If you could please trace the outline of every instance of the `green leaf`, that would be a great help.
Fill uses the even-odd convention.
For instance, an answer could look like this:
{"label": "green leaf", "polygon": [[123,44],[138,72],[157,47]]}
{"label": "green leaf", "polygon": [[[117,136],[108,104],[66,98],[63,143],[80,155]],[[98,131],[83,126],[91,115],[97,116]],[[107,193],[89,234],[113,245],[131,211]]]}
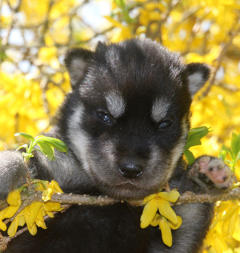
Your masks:
{"label": "green leaf", "polygon": [[185,146],[185,150],[188,150],[190,147],[198,145],[201,145],[201,138],[202,138],[208,134],[209,133],[209,129],[205,126],[200,127],[194,128],[193,128],[189,131],[186,145]]}
{"label": "green leaf", "polygon": [[62,152],[67,152],[68,149],[67,148],[66,144],[62,141],[56,138],[44,136],[37,136],[35,140],[37,144],[40,140],[41,144],[43,142],[47,143],[51,145],[59,151]]}
{"label": "green leaf", "polygon": [[24,133],[15,133],[14,136],[19,137],[17,136],[21,136],[31,141],[34,141],[34,137],[28,134]]}
{"label": "green leaf", "polygon": [[219,158],[223,160],[224,162],[226,159],[226,157],[228,153],[231,153],[231,150],[227,147],[224,145],[223,145],[219,153]]}
{"label": "green leaf", "polygon": [[232,134],[231,146],[232,154],[232,158],[235,159],[238,157],[240,150],[240,134],[238,135],[235,133]]}
{"label": "green leaf", "polygon": [[194,163],[195,159],[194,155],[193,154],[190,150],[186,150],[185,149],[184,154],[187,160],[189,165],[192,165]]}
{"label": "green leaf", "polygon": [[49,160],[53,160],[55,158],[54,153],[54,149],[52,145],[46,142],[42,141],[38,141],[37,144],[40,148],[41,152],[46,155]]}

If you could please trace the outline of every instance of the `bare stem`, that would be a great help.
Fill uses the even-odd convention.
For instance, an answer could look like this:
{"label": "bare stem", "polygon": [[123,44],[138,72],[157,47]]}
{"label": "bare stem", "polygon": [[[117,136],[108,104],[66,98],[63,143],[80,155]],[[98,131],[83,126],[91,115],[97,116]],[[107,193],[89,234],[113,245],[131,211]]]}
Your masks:
{"label": "bare stem", "polygon": [[[51,199],[51,201],[56,202],[63,204],[63,210],[60,212],[64,212],[70,207],[74,204],[81,205],[96,205],[100,206],[111,205],[118,203],[125,202],[133,206],[143,206],[143,200],[130,200],[128,201],[118,200],[105,196],[92,196],[88,195],[68,194],[54,194]],[[174,205],[179,205],[193,203],[214,203],[218,201],[235,200],[240,200],[240,188],[236,188],[222,193],[212,194],[196,194],[192,192],[186,192],[180,196],[178,200]],[[25,196],[23,197],[21,206],[17,213],[12,218],[5,221],[5,223],[9,223],[15,218],[17,214],[30,204],[35,201],[43,201],[42,198],[41,193],[36,193],[35,193],[27,197]],[[17,237],[26,231],[28,227],[24,227],[17,232],[14,237],[5,237],[0,232],[0,250],[6,249],[8,243],[13,239]],[[0,210],[6,207],[7,205],[6,201],[0,201]],[[48,217],[43,218],[46,220]]]}

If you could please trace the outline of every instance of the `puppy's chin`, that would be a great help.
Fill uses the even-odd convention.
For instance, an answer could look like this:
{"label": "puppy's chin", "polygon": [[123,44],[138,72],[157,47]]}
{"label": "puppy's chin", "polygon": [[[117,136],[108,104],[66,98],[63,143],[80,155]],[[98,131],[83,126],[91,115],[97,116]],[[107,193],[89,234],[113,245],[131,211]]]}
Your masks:
{"label": "puppy's chin", "polygon": [[110,197],[121,200],[137,200],[142,199],[147,196],[151,194],[155,193],[159,191],[159,187],[155,187],[150,189],[143,189],[134,185],[130,183],[122,183],[124,184],[116,185],[111,187],[107,186],[105,186],[102,188],[102,192]]}

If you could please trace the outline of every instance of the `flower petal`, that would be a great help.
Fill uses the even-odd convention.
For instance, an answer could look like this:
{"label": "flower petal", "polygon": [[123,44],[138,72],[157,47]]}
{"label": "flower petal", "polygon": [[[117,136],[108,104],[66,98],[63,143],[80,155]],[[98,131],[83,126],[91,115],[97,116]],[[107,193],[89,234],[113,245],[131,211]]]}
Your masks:
{"label": "flower petal", "polygon": [[17,215],[11,223],[9,227],[7,232],[10,237],[12,237],[16,234],[19,222],[19,218]]}
{"label": "flower petal", "polygon": [[182,225],[182,218],[179,216],[177,216],[177,222],[178,223],[174,224],[170,222],[169,223],[171,229],[176,230]]}
{"label": "flower petal", "polygon": [[173,190],[169,192],[159,192],[157,195],[162,198],[168,201],[172,202],[176,202],[178,199],[180,195],[178,191],[177,190]]}
{"label": "flower petal", "polygon": [[150,224],[155,216],[158,208],[158,204],[157,200],[153,199],[154,200],[149,201],[145,206],[143,210],[143,212],[140,220],[141,222],[140,227],[143,229],[150,225]]}
{"label": "flower petal", "polygon": [[163,243],[169,247],[173,246],[172,245],[172,235],[171,230],[169,224],[165,218],[162,218],[160,219],[159,228],[161,231]]}
{"label": "flower petal", "polygon": [[234,231],[232,235],[232,236],[235,240],[239,242],[240,240],[240,218],[238,214],[238,218],[237,216],[236,221],[234,227]]}
{"label": "flower petal", "polygon": [[157,198],[157,194],[152,194],[144,198],[143,203],[144,204],[145,204],[155,198]]}
{"label": "flower petal", "polygon": [[60,211],[64,208],[62,208],[60,203],[54,202],[46,202],[48,203],[44,203],[44,210],[47,211]]}
{"label": "flower petal", "polygon": [[20,206],[21,204],[21,196],[19,190],[16,190],[12,191],[8,194],[7,199],[8,204],[12,206]]}
{"label": "flower petal", "polygon": [[37,227],[36,224],[32,224],[34,225],[30,227],[28,225],[28,229],[31,235],[36,235],[37,231]]}
{"label": "flower petal", "polygon": [[49,187],[47,189],[43,191],[42,195],[42,199],[46,202],[46,201],[50,200],[53,194],[53,189]]}
{"label": "flower petal", "polygon": [[[25,221],[24,215],[20,213],[19,215],[18,213],[19,219],[19,226],[24,226],[26,222]],[[20,214],[21,214],[21,215],[20,216]]]}
{"label": "flower petal", "polygon": [[63,192],[58,183],[54,180],[52,180],[50,184],[52,188],[54,193],[63,193]]}
{"label": "flower petal", "polygon": [[54,213],[50,211],[45,212],[47,213],[47,214],[50,218],[54,218]]}
{"label": "flower petal", "polygon": [[151,223],[151,226],[158,226],[160,221],[160,219],[161,219],[159,214],[156,214]]}
{"label": "flower petal", "polygon": [[0,217],[4,218],[2,219],[9,218],[13,217],[15,213],[16,213],[19,208],[19,206],[8,206],[8,207],[2,210],[0,214]]}
{"label": "flower petal", "polygon": [[36,224],[37,226],[42,228],[45,229],[47,228],[44,220],[45,211],[43,209],[42,207],[38,214],[36,220]]}
{"label": "flower petal", "polygon": [[29,206],[28,206],[23,210],[24,212],[24,217],[28,227],[28,231],[34,224],[35,226],[35,221],[37,216],[40,209],[43,204],[42,202],[34,202]]}
{"label": "flower petal", "polygon": [[157,202],[157,204],[160,214],[169,220],[174,224],[177,224],[178,220],[177,221],[177,217],[174,211],[171,207],[168,201],[167,201],[163,199],[158,199]]}
{"label": "flower petal", "polygon": [[41,182],[38,182],[36,185],[35,190],[37,191],[41,191],[42,192],[46,189],[45,185]]}
{"label": "flower petal", "polygon": [[1,221],[3,220],[0,219],[0,228],[2,231],[6,231],[7,228],[5,223]]}

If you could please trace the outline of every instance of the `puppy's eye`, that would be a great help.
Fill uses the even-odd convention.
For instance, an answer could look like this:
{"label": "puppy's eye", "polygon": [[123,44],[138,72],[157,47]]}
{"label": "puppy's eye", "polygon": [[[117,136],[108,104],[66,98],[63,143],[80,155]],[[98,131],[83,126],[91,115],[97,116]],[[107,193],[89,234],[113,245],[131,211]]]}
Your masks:
{"label": "puppy's eye", "polygon": [[107,113],[103,111],[99,110],[98,112],[97,110],[97,117],[105,124],[109,126],[110,126],[112,125],[114,121],[112,117],[112,116]]}
{"label": "puppy's eye", "polygon": [[159,129],[162,130],[169,128],[172,124],[173,123],[172,120],[167,119],[165,120],[160,121],[159,125]]}

